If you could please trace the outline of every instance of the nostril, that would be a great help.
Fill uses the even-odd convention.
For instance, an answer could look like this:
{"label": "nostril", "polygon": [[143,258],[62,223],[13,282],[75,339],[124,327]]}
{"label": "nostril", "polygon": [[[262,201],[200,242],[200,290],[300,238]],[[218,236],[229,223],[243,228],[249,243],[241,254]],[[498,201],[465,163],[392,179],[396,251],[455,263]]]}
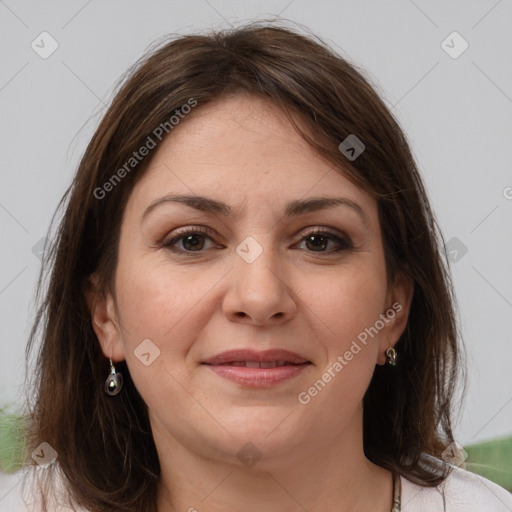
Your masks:
{"label": "nostril", "polygon": [[[238,318],[251,318],[251,315],[248,314],[242,311],[240,311],[233,314]],[[284,312],[280,312],[273,314],[271,317],[271,319],[278,319],[282,318],[285,314]]]}

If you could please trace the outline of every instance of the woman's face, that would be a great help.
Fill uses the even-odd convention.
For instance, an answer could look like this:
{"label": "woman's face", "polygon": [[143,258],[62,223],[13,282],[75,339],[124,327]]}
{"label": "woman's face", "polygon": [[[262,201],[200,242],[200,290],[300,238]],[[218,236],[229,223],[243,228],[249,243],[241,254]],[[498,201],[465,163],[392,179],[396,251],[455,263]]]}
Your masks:
{"label": "woman's face", "polygon": [[385,363],[385,350],[396,342],[405,325],[409,297],[405,286],[387,287],[385,263],[376,201],[318,156],[290,125],[283,113],[270,102],[250,96],[235,96],[204,107],[179,124],[156,150],[153,160],[131,194],[123,216],[114,297],[109,296],[93,310],[93,323],[106,356],[116,361],[125,359],[136,386],[147,405],[157,448],[178,446],[194,453],[243,463],[244,453],[269,460],[296,448],[328,446],[349,432],[361,434],[362,400],[376,365]]}

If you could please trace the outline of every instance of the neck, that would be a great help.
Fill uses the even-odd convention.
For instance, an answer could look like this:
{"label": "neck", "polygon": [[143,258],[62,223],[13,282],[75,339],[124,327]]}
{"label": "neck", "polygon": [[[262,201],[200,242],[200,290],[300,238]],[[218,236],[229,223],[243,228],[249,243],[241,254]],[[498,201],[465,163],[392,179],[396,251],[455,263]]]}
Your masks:
{"label": "neck", "polygon": [[391,511],[393,486],[391,473],[367,460],[363,453],[361,415],[360,419],[333,438],[315,438],[306,446],[296,446],[278,456],[266,455],[250,468],[237,460],[207,457],[189,450],[172,438],[166,441],[166,447],[157,446],[161,468],[161,482],[158,494],[158,511],[217,512],[232,510],[279,512],[295,512],[300,509],[315,512],[334,510],[341,512],[358,511],[387,512]]}

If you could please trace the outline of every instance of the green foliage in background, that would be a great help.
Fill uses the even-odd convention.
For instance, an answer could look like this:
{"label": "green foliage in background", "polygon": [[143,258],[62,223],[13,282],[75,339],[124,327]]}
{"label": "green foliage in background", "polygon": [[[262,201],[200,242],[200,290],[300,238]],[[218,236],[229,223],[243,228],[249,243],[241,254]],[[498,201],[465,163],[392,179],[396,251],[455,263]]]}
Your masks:
{"label": "green foliage in background", "polygon": [[9,473],[14,472],[21,468],[23,463],[25,447],[24,426],[24,421],[21,416],[9,413],[6,408],[0,408],[0,470]]}
{"label": "green foliage in background", "polygon": [[476,444],[464,447],[468,453],[468,457],[466,461],[466,469],[482,476],[498,484],[512,493],[512,436],[509,437]]}
{"label": "green foliage in background", "polygon": [[[466,462],[466,469],[482,476],[494,482],[512,492],[512,437],[480,443],[463,447],[469,453]],[[25,450],[24,429],[23,417],[8,413],[4,407],[0,412],[0,471],[9,472],[14,472],[21,468]]]}

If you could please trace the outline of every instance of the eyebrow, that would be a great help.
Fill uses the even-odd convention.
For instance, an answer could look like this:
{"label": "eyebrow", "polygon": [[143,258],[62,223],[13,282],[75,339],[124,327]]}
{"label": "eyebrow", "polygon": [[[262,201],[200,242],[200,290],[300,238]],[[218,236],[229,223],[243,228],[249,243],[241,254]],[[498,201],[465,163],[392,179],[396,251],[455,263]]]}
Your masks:
{"label": "eyebrow", "polygon": [[[195,195],[169,194],[153,201],[145,210],[140,221],[143,221],[148,214],[160,205],[168,203],[177,203],[182,204],[203,212],[226,217],[234,217],[234,210],[226,203],[206,197]],[[288,203],[285,208],[284,217],[291,217],[338,206],[342,206],[347,207],[356,212],[366,226],[369,226],[369,220],[364,210],[359,204],[348,198],[340,197],[311,197],[311,198],[295,200]]]}

